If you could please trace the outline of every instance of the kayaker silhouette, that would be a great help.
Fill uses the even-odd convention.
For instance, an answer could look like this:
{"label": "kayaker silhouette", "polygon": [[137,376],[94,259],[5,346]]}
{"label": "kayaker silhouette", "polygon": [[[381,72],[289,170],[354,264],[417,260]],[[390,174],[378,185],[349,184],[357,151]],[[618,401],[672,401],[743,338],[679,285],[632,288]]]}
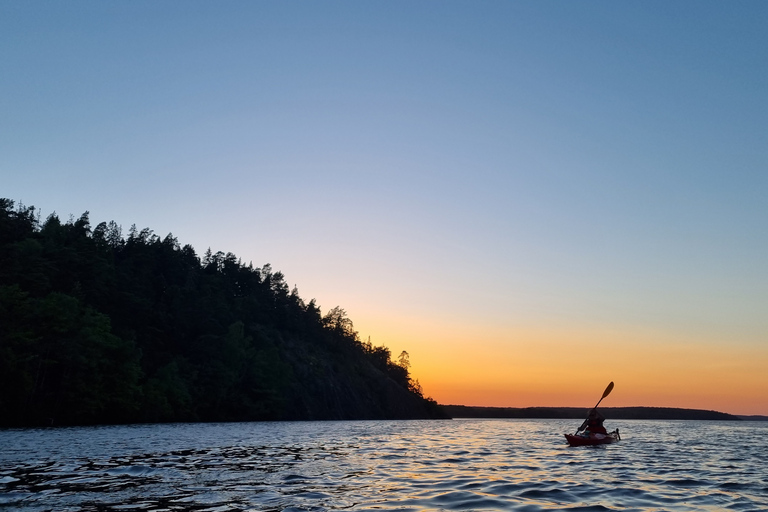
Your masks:
{"label": "kayaker silhouette", "polygon": [[614,382],[610,382],[597,404],[589,411],[587,419],[584,421],[575,434],[564,434],[570,446],[582,446],[612,443],[621,439],[617,428],[612,432],[608,433],[604,427],[603,424],[605,418],[596,410],[603,399],[610,394],[614,386]]}
{"label": "kayaker silhouette", "polygon": [[607,434],[607,432],[603,425],[605,419],[596,409],[592,409],[589,413],[587,418],[579,428],[576,433],[583,431],[586,433],[594,433]]}

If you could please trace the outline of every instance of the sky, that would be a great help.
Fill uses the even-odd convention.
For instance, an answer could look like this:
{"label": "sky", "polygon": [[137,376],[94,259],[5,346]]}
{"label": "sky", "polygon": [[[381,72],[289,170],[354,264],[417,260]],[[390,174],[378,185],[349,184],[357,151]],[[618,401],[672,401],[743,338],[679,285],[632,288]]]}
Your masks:
{"label": "sky", "polygon": [[768,3],[761,1],[432,1],[27,2],[0,0],[0,195],[66,219],[88,211],[93,225],[105,220],[173,235],[198,251],[230,252],[258,267],[269,262],[306,301],[314,297],[324,313],[337,305],[345,309],[362,339],[410,354],[411,372],[429,396],[446,405],[592,407],[610,380],[616,387],[602,405],[681,407],[768,416]]}

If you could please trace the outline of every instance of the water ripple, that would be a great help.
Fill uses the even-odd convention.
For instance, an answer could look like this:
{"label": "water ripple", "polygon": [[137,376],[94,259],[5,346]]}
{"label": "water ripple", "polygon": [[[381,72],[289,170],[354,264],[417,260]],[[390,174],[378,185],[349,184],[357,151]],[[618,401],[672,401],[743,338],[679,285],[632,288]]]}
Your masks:
{"label": "water ripple", "polygon": [[568,448],[561,434],[574,426],[559,420],[459,420],[447,421],[268,423],[167,425],[0,431],[0,509],[26,511],[140,512],[329,511],[333,510],[414,512],[439,510],[582,511],[752,511],[768,509],[768,474],[762,461],[768,460],[767,423],[659,422],[615,421],[624,434],[621,443],[598,447]]}

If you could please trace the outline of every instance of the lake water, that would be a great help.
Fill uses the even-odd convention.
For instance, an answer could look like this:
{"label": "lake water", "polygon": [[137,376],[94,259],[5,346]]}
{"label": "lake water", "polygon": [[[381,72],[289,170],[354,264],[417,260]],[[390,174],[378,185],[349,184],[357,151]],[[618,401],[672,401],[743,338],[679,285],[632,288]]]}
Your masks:
{"label": "lake water", "polygon": [[576,429],[578,420],[468,420],[446,421],[285,422],[265,423],[148,425],[77,428],[0,430],[0,510],[37,511],[293,511],[371,510],[382,511],[490,510],[673,511],[768,511],[768,422],[605,421],[608,428],[620,427],[622,442],[598,447],[569,448],[562,434]]}

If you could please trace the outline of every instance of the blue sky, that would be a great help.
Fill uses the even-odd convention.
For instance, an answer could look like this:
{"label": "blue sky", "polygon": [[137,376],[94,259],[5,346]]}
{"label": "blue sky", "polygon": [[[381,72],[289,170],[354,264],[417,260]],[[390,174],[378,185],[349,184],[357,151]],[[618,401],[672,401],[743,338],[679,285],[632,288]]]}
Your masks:
{"label": "blue sky", "polygon": [[[202,253],[209,247],[282,270],[304,298],[316,298],[324,311],[341,304],[364,338],[410,352],[416,374],[440,402],[455,396],[445,391],[453,366],[427,366],[454,353],[458,362],[467,347],[492,347],[488,353],[517,352],[533,329],[556,330],[552,345],[564,349],[608,328],[620,347],[624,338],[687,349],[737,346],[752,361],[768,362],[768,143],[768,4],[761,2],[431,2],[0,2],[0,195],[67,217],[89,210],[94,223],[104,220],[153,229],[162,236],[170,232]],[[647,404],[708,404],[692,391],[684,396],[646,395]],[[524,404],[525,383],[499,383],[496,392],[516,397]],[[635,357],[630,350],[609,379],[619,381]],[[528,364],[544,369],[565,367],[541,354]],[[750,386],[768,396],[768,377],[751,376]],[[479,385],[478,395],[456,398],[478,402],[493,394]],[[740,409],[768,413],[766,399]],[[696,374],[682,355],[677,372]],[[475,375],[494,360],[479,358]],[[469,389],[472,371],[459,378]]]}

